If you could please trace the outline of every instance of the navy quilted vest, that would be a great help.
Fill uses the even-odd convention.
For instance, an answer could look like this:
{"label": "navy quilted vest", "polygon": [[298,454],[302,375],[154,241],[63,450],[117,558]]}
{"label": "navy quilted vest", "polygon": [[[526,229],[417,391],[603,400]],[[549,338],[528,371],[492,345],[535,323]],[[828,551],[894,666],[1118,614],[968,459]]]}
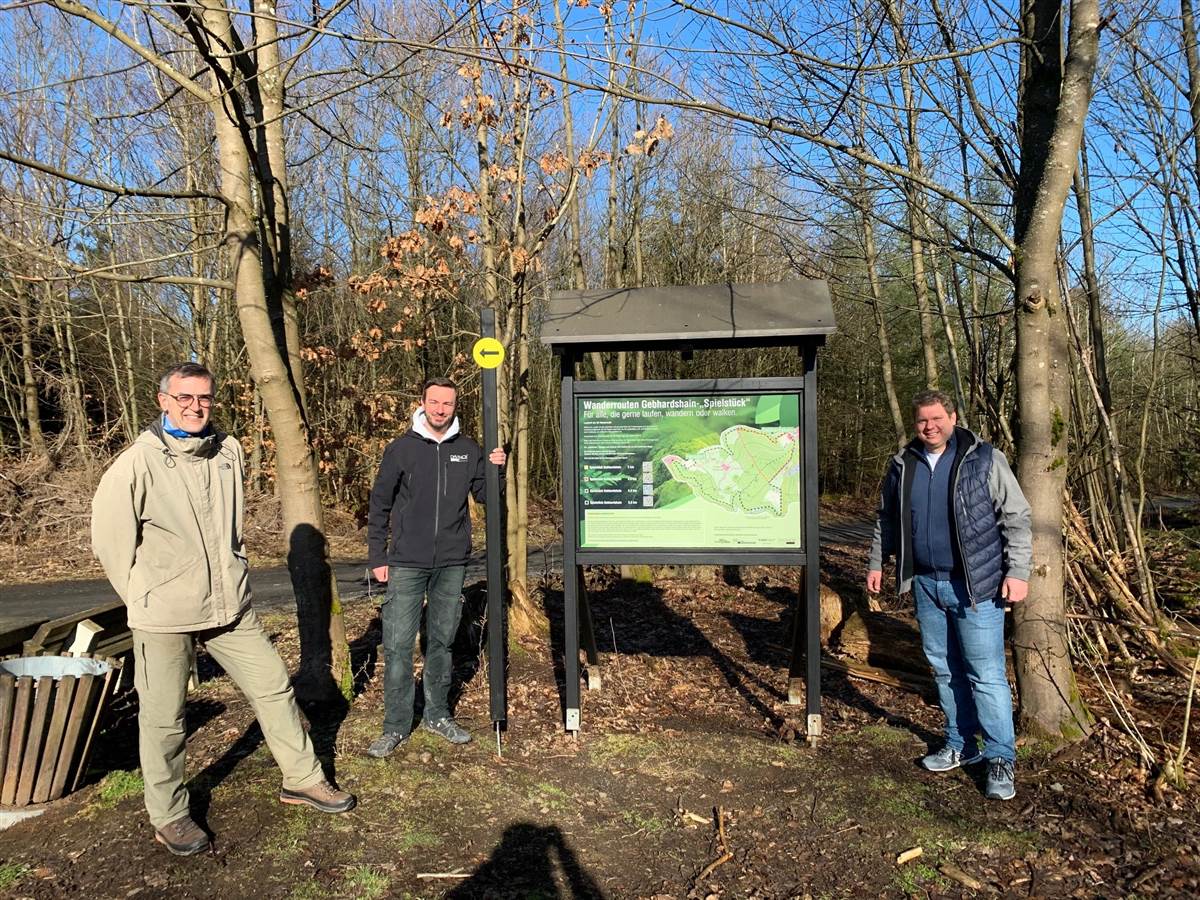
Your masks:
{"label": "navy quilted vest", "polygon": [[[1003,579],[1004,566],[1003,543],[996,511],[988,486],[992,462],[992,445],[979,440],[972,449],[959,457],[954,495],[955,530],[959,543],[960,557],[963,561],[970,595],[974,601],[998,597]],[[961,446],[968,446],[975,436],[959,428],[956,433]]]}

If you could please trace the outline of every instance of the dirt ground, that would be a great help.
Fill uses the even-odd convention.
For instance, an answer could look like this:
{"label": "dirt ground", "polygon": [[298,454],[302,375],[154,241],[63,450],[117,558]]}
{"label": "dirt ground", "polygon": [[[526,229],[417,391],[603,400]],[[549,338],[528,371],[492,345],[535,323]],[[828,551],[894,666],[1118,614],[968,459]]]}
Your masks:
{"label": "dirt ground", "polygon": [[[202,656],[202,685],[188,700],[192,813],[216,835],[214,853],[181,861],[154,844],[141,806],[134,700],[120,697],[93,763],[93,782],[37,818],[0,833],[0,895],[12,897],[499,898],[756,898],[893,896],[1194,897],[1200,894],[1200,829],[1194,765],[1187,790],[1163,787],[1141,770],[1131,741],[1106,723],[1113,712],[1093,681],[1082,685],[1099,720],[1091,739],[1055,756],[1022,746],[1016,800],[1004,804],[983,800],[977,769],[932,775],[915,763],[937,739],[939,713],[921,696],[827,672],[823,687],[825,737],[813,748],[803,740],[803,709],[787,706],[785,686],[793,577],[787,570],[742,570],[743,587],[730,587],[710,571],[644,586],[620,582],[611,571],[593,572],[590,588],[601,653],[602,689],[583,693],[583,729],[576,740],[562,729],[561,584],[550,579],[539,586],[555,637],[514,642],[510,654],[509,714],[501,757],[489,727],[486,663],[479,660],[481,585],[470,591],[457,651],[458,717],[477,737],[463,748],[418,731],[393,758],[377,762],[363,753],[380,728],[382,689],[378,610],[366,600],[350,604],[347,619],[360,691],[348,709],[309,710],[317,750],[340,785],[359,794],[358,809],[335,817],[278,803],[278,773],[241,694]],[[1141,671],[1121,686],[1136,722],[1151,745],[1180,741],[1186,684],[1157,673]],[[856,582],[861,549],[832,547],[822,560],[835,587]],[[265,617],[280,650],[294,664],[299,645],[288,615]]]}

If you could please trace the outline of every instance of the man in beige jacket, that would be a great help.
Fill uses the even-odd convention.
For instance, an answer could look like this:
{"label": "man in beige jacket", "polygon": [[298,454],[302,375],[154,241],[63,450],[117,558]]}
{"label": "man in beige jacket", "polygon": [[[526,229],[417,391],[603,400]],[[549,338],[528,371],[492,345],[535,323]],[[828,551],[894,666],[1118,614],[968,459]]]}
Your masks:
{"label": "man in beige jacket", "polygon": [[162,377],[158,399],[163,415],[120,454],[103,476],[93,501],[92,548],[126,607],[134,641],[135,686],[139,697],[139,751],[145,789],[144,800],[157,840],[175,855],[190,855],[210,848],[210,836],[190,818],[185,774],[185,695],[195,641],[200,641],[245,694],[255,712],[266,741],[284,775],[280,800],[336,814],[354,808],[355,796],[335,788],[326,780],[301,721],[286,668],[267,638],[250,605],[248,566],[242,537],[244,453],[237,439],[214,431],[209,421],[214,395],[214,378],[204,366],[190,363],[174,366]]}

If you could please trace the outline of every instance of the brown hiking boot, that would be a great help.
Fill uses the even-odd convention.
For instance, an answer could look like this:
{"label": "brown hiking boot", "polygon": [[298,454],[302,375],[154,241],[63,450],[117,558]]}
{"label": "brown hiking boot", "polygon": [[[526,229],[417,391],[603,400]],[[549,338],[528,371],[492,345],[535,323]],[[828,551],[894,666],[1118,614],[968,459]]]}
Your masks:
{"label": "brown hiking boot", "polygon": [[172,854],[180,856],[190,856],[210,849],[211,841],[207,833],[196,824],[189,816],[185,815],[175,821],[155,830],[155,840],[166,847]]}
{"label": "brown hiking boot", "polygon": [[337,789],[325,779],[310,787],[301,789],[281,788],[280,801],[289,804],[305,804],[326,813],[340,813],[348,811],[356,805],[356,798],[353,794]]}

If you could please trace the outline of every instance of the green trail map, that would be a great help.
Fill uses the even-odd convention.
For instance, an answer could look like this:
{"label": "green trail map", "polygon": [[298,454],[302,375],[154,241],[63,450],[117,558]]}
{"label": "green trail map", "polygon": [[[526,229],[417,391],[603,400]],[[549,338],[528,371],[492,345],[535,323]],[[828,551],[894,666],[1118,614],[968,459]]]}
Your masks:
{"label": "green trail map", "polygon": [[[719,446],[700,451],[687,458],[669,454],[662,461],[673,479],[690,487],[700,497],[733,512],[779,516],[785,513],[787,505],[798,500],[799,461],[799,445],[796,434],[790,430],[775,436],[761,430],[738,425],[721,432]],[[784,485],[789,478],[796,484]]]}
{"label": "green trail map", "polygon": [[798,394],[717,394],[711,395],[581,398],[577,400],[579,534],[581,548],[756,549],[795,549],[802,546],[801,453]]}

